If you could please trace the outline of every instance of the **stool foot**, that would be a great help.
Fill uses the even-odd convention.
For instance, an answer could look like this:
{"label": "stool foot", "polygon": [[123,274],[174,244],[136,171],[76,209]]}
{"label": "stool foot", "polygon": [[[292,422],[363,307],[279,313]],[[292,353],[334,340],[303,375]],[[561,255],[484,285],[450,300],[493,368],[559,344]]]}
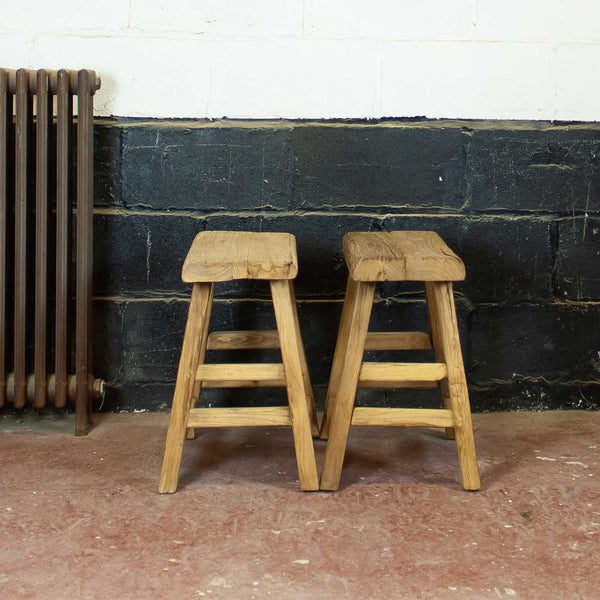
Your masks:
{"label": "stool foot", "polygon": [[204,355],[208,333],[208,326],[214,285],[209,283],[196,283],[193,288],[176,383],[168,430],[159,486],[159,493],[172,493],[176,491],[188,417],[190,408],[190,399],[193,393],[197,369]]}

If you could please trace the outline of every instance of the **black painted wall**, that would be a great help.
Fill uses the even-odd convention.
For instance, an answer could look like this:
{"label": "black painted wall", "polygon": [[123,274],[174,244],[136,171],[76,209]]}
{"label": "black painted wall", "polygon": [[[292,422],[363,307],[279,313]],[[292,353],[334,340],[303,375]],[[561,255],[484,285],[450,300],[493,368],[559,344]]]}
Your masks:
{"label": "black painted wall", "polygon": [[[182,262],[196,232],[206,229],[232,229],[292,232],[297,238],[300,272],[296,282],[304,340],[319,403],[323,401],[347,277],[340,246],[346,230],[432,229],[438,232],[467,265],[467,281],[456,286],[461,333],[474,410],[534,409],[556,407],[599,408],[600,393],[600,125],[523,122],[386,121],[376,123],[123,121],[100,120],[96,126],[95,303],[95,376],[107,379],[108,391],[102,410],[164,410],[170,407],[190,288],[179,280]],[[218,286],[212,329],[269,328],[275,326],[266,283],[235,282]],[[371,325],[374,330],[427,328],[422,292],[411,284],[380,285]],[[435,405],[439,398],[432,392],[361,391],[361,401],[382,405]],[[212,404],[254,403],[256,390],[211,390],[205,397]],[[283,391],[267,391],[269,403],[283,402]],[[224,352],[213,360],[230,360]]]}

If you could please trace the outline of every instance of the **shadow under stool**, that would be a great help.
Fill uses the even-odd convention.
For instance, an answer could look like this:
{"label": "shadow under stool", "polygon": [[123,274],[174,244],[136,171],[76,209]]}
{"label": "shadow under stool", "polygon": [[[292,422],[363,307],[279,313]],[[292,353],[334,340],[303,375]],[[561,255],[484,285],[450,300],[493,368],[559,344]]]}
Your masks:
{"label": "shadow under stool", "polygon": [[[193,437],[193,429],[204,427],[291,426],[293,435],[301,489],[306,491],[319,490],[312,436],[319,434],[313,396],[299,325],[293,282],[298,270],[295,239],[292,234],[221,231],[208,231],[197,234],[184,263],[182,277],[184,282],[193,283],[193,287],[169,423],[159,488],[159,493],[173,493],[177,487],[184,440]],[[277,331],[242,331],[209,333],[209,323],[215,283],[239,279],[269,280],[277,327]],[[287,387],[288,407],[196,408],[202,387]],[[280,348],[283,363],[204,364],[206,350],[260,349]]]}
{"label": "shadow under stool", "polygon": [[[391,232],[350,232],[344,236],[343,249],[349,275],[328,390],[320,437],[328,440],[321,484],[321,490],[338,490],[350,425],[409,426],[443,427],[448,437],[456,440],[462,484],[466,490],[480,490],[480,479],[477,465],[469,401],[456,317],[452,282],[465,279],[465,269],[462,262],[435,232],[395,231]],[[424,281],[431,332],[368,332],[376,282],[384,281]],[[439,387],[443,409],[427,409],[354,407],[357,387],[372,388],[416,388]],[[363,362],[364,350],[425,350],[434,349],[436,363],[418,363]]]}

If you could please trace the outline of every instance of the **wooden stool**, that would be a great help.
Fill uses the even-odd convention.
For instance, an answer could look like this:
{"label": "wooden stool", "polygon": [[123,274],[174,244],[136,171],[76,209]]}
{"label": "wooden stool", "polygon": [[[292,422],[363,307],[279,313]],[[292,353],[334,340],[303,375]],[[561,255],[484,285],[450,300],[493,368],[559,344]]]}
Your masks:
{"label": "wooden stool", "polygon": [[[184,282],[194,283],[168,429],[159,489],[159,493],[171,493],[176,491],[184,441],[189,427],[188,437],[193,437],[193,428],[208,427],[264,426],[288,425],[292,426],[301,490],[318,490],[318,481],[312,436],[319,434],[313,396],[302,343],[292,280],[298,271],[295,237],[291,234],[209,231],[197,235],[184,263],[182,277]],[[278,331],[223,332],[208,334],[209,322],[215,282],[235,279],[269,279]],[[202,387],[287,387],[289,407],[195,408]],[[204,364],[205,351],[213,349],[252,349],[281,348],[282,364]]]}
{"label": "wooden stool", "polygon": [[[469,402],[455,311],[452,282],[465,279],[464,264],[435,232],[395,231],[371,233],[350,232],[344,237],[343,246],[349,276],[330,380],[321,432],[321,438],[329,438],[321,481],[321,490],[338,490],[350,425],[413,426],[445,427],[448,437],[456,440],[463,487],[468,490],[479,490],[480,482],[476,458]],[[393,332],[367,333],[377,281],[424,281],[432,334],[418,332]],[[437,386],[440,390],[444,409],[418,409],[353,407],[357,388],[420,388]],[[436,363],[386,363],[362,362],[363,350],[422,350],[434,348]]]}

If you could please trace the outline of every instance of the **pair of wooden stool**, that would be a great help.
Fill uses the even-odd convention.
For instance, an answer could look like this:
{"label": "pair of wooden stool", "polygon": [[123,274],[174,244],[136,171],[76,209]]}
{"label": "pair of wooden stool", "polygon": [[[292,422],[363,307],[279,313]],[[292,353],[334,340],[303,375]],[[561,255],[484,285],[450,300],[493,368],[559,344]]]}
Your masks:
{"label": "pair of wooden stool", "polygon": [[[465,279],[464,265],[435,232],[398,231],[386,233],[347,233],[344,239],[344,255],[350,272],[320,435],[328,441],[320,487],[317,472],[312,438],[319,434],[315,405],[302,341],[292,280],[298,271],[294,236],[290,234],[211,231],[198,233],[183,266],[183,281],[194,283],[167,435],[159,492],[168,494],[176,490],[184,441],[199,427],[219,427],[292,425],[301,490],[338,490],[350,425],[415,426],[444,427],[448,437],[456,439],[463,488],[476,491],[480,487],[468,396],[457,325],[452,282]],[[215,283],[235,279],[269,280],[278,331],[207,332]],[[379,281],[424,281],[432,335],[421,332],[367,332],[376,286]],[[353,408],[357,387],[440,387],[443,409]],[[196,408],[202,387],[287,387],[288,407]],[[206,350],[281,348],[282,364],[204,364]],[[434,350],[436,363],[387,363],[363,362],[364,350]]]}

